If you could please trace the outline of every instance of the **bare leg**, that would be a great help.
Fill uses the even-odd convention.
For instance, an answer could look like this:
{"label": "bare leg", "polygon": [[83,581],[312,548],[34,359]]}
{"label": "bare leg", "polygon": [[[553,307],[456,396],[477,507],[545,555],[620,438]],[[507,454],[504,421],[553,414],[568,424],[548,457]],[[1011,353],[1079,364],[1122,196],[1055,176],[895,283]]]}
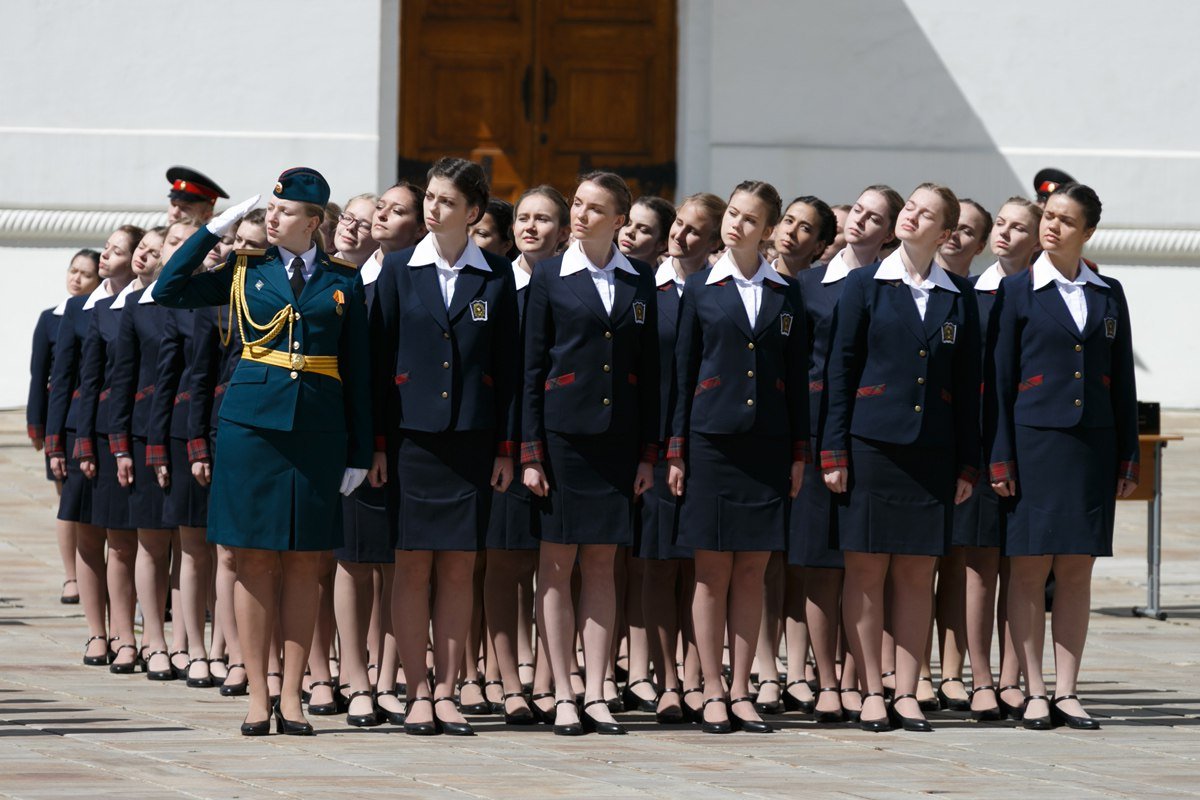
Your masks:
{"label": "bare leg", "polygon": [[[803,568],[805,573],[803,586],[805,605],[804,609],[816,664],[819,688],[839,688],[839,683],[835,665],[841,601],[843,569]],[[816,699],[816,711],[836,713],[842,709],[840,692],[821,692]],[[799,664],[793,667],[789,638],[789,683],[802,677],[799,673]]]}
{"label": "bare leg", "polygon": [[[488,551],[484,587],[484,602],[489,643],[488,673],[494,669],[502,681],[504,695],[520,694],[523,689],[517,664],[518,630],[530,627],[530,620],[520,617],[519,591],[522,584],[531,580],[536,564],[536,552],[530,551],[492,549]],[[521,698],[514,697],[510,700],[503,700],[506,711],[513,714],[526,705]]]}
{"label": "bare leg", "polygon": [[330,659],[335,632],[333,612],[334,598],[333,584],[336,561],[330,552],[319,557],[319,568],[317,584],[314,588],[317,594],[317,609],[307,666],[307,673],[303,678],[303,686],[310,694],[309,705],[326,706],[337,704],[336,686],[330,688],[329,683],[335,683],[331,668]]}
{"label": "bare leg", "polygon": [[236,579],[235,566],[236,560],[234,552],[231,548],[216,544],[215,621],[223,629],[230,666],[226,676],[227,683],[232,686],[239,684],[245,679],[245,666],[235,666],[245,664],[238,631],[234,606],[234,599]]}
{"label": "bare leg", "polygon": [[962,682],[964,659],[968,642],[967,630],[966,567],[966,547],[952,547],[940,561],[937,570],[935,615],[939,631],[942,692],[953,700],[967,700],[966,687]]}
{"label": "bare leg", "polygon": [[650,680],[650,661],[651,653],[650,634],[644,602],[643,589],[648,561],[630,555],[626,560],[627,572],[627,583],[625,589],[625,616],[628,627],[628,672],[627,687],[640,700],[652,702],[656,699],[657,693],[652,683],[641,683],[634,685],[637,681]]}
{"label": "bare leg", "polygon": [[[62,596],[68,598],[79,596],[76,561],[77,555],[76,532],[76,523],[62,520],[55,520],[56,535],[65,578]],[[61,482],[56,481],[57,492],[61,495]]]}
{"label": "bare leg", "polygon": [[[1078,677],[1089,625],[1092,572],[1095,558],[1088,555],[1056,555],[1052,561],[1056,581],[1055,600],[1051,617],[1056,670],[1055,683],[1055,697],[1076,694]],[[1072,716],[1088,716],[1078,700],[1070,699],[1058,704],[1061,711]]]}
{"label": "bare leg", "polygon": [[989,692],[975,694],[983,687],[994,685],[990,659],[994,619],[996,610],[996,588],[999,560],[999,548],[991,547],[964,547],[966,578],[966,635],[971,666],[973,689],[971,696],[972,711],[980,711],[996,708],[996,696]]}
{"label": "bare leg", "polygon": [[[771,553],[765,568],[763,591],[763,600],[760,625],[754,657],[759,682],[757,702],[769,705],[781,701],[780,671],[778,657],[783,631],[783,617],[786,589],[785,560],[782,553]],[[807,641],[803,647],[807,652]]]}
{"label": "bare leg", "polygon": [[[134,629],[135,603],[135,571],[138,543],[136,530],[124,530],[108,529],[107,534],[108,547],[107,580],[109,592],[109,605],[110,627],[115,637],[119,639],[118,646],[137,644]],[[135,649],[120,652],[113,664],[125,664],[135,662],[139,652]]]}
{"label": "bare leg", "polygon": [[[933,592],[933,580],[938,558],[931,556],[897,555],[891,557],[891,572],[895,600],[893,604],[893,627],[896,644],[896,697],[916,693],[922,655],[928,648]],[[924,718],[916,699],[910,697],[897,702],[896,711],[906,717]]]}
{"label": "bare leg", "polygon": [[428,723],[432,721],[433,710],[430,703],[413,703],[417,698],[431,698],[431,688],[424,676],[423,668],[430,627],[430,580],[433,567],[434,555],[432,551],[413,551],[397,550],[392,600],[392,617],[399,656],[402,663],[412,667],[406,669],[407,698],[409,702],[408,721],[414,723]]}
{"label": "bare leg", "polygon": [[169,581],[169,592],[171,613],[172,637],[170,648],[172,655],[172,666],[186,671],[188,647],[186,628],[183,617],[183,603],[180,584],[182,564],[182,546],[179,529],[173,529],[171,535],[171,563]]}
{"label": "bare leg", "polygon": [[[435,698],[452,698],[460,665],[463,661],[476,597],[473,591],[438,591],[434,597],[432,624],[434,652]],[[440,551],[433,554],[438,584],[444,588],[473,586],[472,582],[477,556],[476,551]],[[455,703],[438,703],[434,713],[443,722],[465,722]]]}
{"label": "bare leg", "polygon": [[703,697],[701,660],[695,632],[693,608],[695,600],[696,582],[695,559],[682,560],[678,601],[680,634],[683,654],[682,680],[684,689],[684,703],[692,713],[700,711]]}
{"label": "bare leg", "polygon": [[890,557],[885,554],[863,553],[846,551],[845,556],[845,571],[842,606],[847,644],[859,671],[861,682],[872,696],[863,698],[862,721],[877,721],[886,718],[886,707],[882,697],[874,696],[883,692],[882,659],[884,612],[884,595]]}
{"label": "bare leg", "polygon": [[[373,596],[374,565],[338,561],[335,568],[333,600],[336,625],[340,642],[340,680],[347,684],[350,693],[371,690],[366,668],[367,646],[366,638]],[[354,715],[366,715],[372,713],[373,701],[368,694],[352,700],[347,713]]]}
{"label": "bare leg", "polygon": [[999,679],[1000,699],[1012,707],[1020,708],[1024,698],[1024,692],[1020,689],[1021,677],[1021,669],[1018,649],[1014,643],[1012,631],[1008,616],[1008,600],[1010,580],[1010,558],[1000,558],[996,613],[1000,634],[1000,674]]}
{"label": "bare leg", "polygon": [[136,557],[135,574],[138,601],[141,607],[143,620],[142,647],[154,651],[165,651],[149,661],[147,669],[156,672],[164,672],[170,668],[169,658],[165,653],[167,646],[165,636],[163,617],[168,577],[170,534],[168,530],[139,529],[137,533],[138,539],[138,552]]}
{"label": "bare leg", "polygon": [[[762,593],[765,572],[772,553],[765,552],[738,552],[732,554],[728,604],[728,635],[730,643],[732,672],[729,689],[731,699],[748,698],[750,693],[750,673],[757,647],[763,612]],[[730,711],[743,720],[761,720],[752,700],[742,702],[731,704]],[[771,654],[769,661],[775,663],[775,655]]]}
{"label": "bare leg", "polygon": [[[578,607],[579,627],[583,642],[585,689],[585,704],[591,701],[604,699],[605,666],[609,662],[615,631],[617,611],[614,567],[618,547],[614,545],[581,545],[580,550],[580,568],[581,586]],[[598,721],[607,722],[614,721],[606,706],[598,704],[590,708],[586,713]]]}
{"label": "bare leg", "polygon": [[[1053,558],[1049,556],[1015,556],[1010,558],[1010,573],[1008,603],[1008,613],[1014,641],[1026,680],[1027,694],[1031,696],[1045,696],[1046,692],[1043,669],[1045,626],[1044,592],[1046,579],[1051,568]],[[1025,717],[1040,718],[1049,714],[1047,701],[1037,700],[1027,703]]]}
{"label": "bare leg", "polygon": [[[462,684],[460,690],[460,699],[463,706],[482,706],[486,700],[483,684],[479,670],[479,660],[482,649],[484,618],[484,606],[481,602],[472,604],[468,626],[463,645]],[[472,574],[470,578],[472,590],[471,597],[482,598],[486,557],[486,552],[476,554]]]}
{"label": "bare leg", "polygon": [[107,637],[107,574],[105,558],[106,535],[104,529],[84,523],[71,523],[76,533],[77,554],[76,571],[78,578],[81,601],[87,622],[89,638],[98,636],[102,638],[88,644],[85,654],[95,657],[104,655],[109,648]]}
{"label": "bare leg", "polygon": [[[704,550],[695,550],[695,589],[692,606],[694,627],[703,678],[704,701],[724,696],[722,677],[723,666],[722,653],[728,617],[727,605],[733,568],[733,554]],[[704,721],[718,723],[729,719],[722,703],[708,703],[703,707]],[[761,588],[755,587],[754,601],[761,604]]]}
{"label": "bare leg", "polygon": [[279,552],[245,548],[231,548],[235,558],[236,579],[234,597],[235,612],[249,683],[249,709],[245,722],[257,722],[267,719],[270,714],[269,691],[267,681],[269,654],[272,648],[273,631],[277,627],[281,564]]}
{"label": "bare leg", "polygon": [[281,690],[280,709],[286,719],[300,721],[304,719],[300,693],[305,665],[308,659],[318,612],[318,585],[331,557],[330,551],[310,551],[306,552],[284,552],[280,554],[282,580],[279,603],[280,630],[283,642],[283,678]]}
{"label": "bare leg", "polygon": [[209,667],[206,660],[205,614],[207,607],[207,594],[211,569],[210,557],[211,552],[206,540],[206,529],[180,526],[179,530],[182,549],[180,583],[182,604],[177,613],[177,619],[181,618],[187,632],[188,651],[189,659],[188,678],[197,680],[209,677]]}
{"label": "bare leg", "polygon": [[681,703],[679,679],[675,662],[676,643],[678,638],[678,617],[679,611],[676,600],[680,561],[672,560],[644,560],[641,590],[642,604],[650,651],[649,656],[659,683],[660,697],[656,708],[660,712],[670,708],[679,708]]}
{"label": "bare leg", "polygon": [[395,629],[396,624],[392,614],[395,567],[393,563],[381,565],[380,574],[380,625],[383,636],[378,657],[377,702],[383,710],[395,713],[403,713],[404,707],[400,699],[389,694],[379,694],[385,692],[394,691],[400,694],[407,694],[407,685],[401,686],[397,681],[402,678]]}

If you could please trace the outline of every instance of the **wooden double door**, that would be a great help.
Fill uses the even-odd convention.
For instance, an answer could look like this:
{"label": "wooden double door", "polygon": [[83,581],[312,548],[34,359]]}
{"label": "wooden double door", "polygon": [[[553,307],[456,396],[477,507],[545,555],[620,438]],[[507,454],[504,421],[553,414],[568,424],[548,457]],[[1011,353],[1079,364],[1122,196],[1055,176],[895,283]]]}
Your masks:
{"label": "wooden double door", "polygon": [[676,178],[675,161],[677,26],[675,0],[402,0],[400,102],[398,176],[421,183],[431,162],[444,155],[466,157],[485,165],[495,196],[513,200],[528,186],[547,182],[568,193],[581,172],[602,168],[624,175],[636,194],[673,195]]}

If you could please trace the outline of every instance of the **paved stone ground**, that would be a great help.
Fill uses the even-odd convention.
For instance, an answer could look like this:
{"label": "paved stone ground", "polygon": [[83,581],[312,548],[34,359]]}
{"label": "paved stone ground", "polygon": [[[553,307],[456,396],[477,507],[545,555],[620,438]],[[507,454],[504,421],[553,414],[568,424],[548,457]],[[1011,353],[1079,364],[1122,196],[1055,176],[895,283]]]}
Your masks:
{"label": "paved stone ground", "polygon": [[245,702],[174,683],[154,684],[139,676],[117,676],[79,663],[85,628],[78,608],[57,603],[60,570],[52,533],[54,493],[42,474],[41,457],[28,448],[19,412],[0,412],[0,798],[115,797],[127,798],[387,797],[778,797],[803,795],[864,798],[902,798],[932,794],[980,798],[1045,795],[1065,797],[1197,797],[1200,789],[1200,414],[1165,414],[1163,430],[1191,437],[1167,450],[1163,604],[1171,615],[1165,623],[1131,617],[1128,609],[1145,601],[1144,504],[1121,504],[1115,557],[1099,564],[1093,595],[1094,611],[1082,687],[1089,708],[1105,725],[1100,732],[1031,732],[1006,724],[978,725],[946,713],[933,716],[938,731],[932,734],[867,734],[853,727],[822,727],[792,714],[780,720],[781,732],[771,736],[706,736],[691,727],[658,728],[647,715],[625,714],[630,737],[554,738],[545,727],[509,730],[495,717],[475,720],[480,735],[471,739],[407,737],[393,729],[351,730],[338,719],[313,718],[318,737],[244,739],[237,734]]}

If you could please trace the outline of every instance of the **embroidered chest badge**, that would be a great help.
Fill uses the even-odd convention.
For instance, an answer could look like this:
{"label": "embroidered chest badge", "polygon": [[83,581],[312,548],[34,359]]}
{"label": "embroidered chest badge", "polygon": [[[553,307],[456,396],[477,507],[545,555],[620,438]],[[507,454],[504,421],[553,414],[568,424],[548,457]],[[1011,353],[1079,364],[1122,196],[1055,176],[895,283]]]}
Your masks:
{"label": "embroidered chest badge", "polygon": [[254,285],[256,290],[261,290],[264,284],[264,282],[260,279],[256,281],[255,285]]}
{"label": "embroidered chest badge", "polygon": [[488,319],[488,305],[486,300],[473,300],[470,306],[472,320],[478,322],[486,322]]}
{"label": "embroidered chest badge", "polygon": [[641,325],[645,323],[646,311],[646,303],[643,301],[634,301],[632,305],[634,314],[635,323]]}
{"label": "embroidered chest badge", "polygon": [[942,343],[947,344],[953,344],[956,342],[957,330],[957,325],[952,322],[945,322],[942,327]]}
{"label": "embroidered chest badge", "polygon": [[333,291],[333,299],[336,305],[335,310],[338,315],[343,314],[343,309],[345,302],[344,293],[339,289]]}
{"label": "embroidered chest badge", "polygon": [[1117,331],[1117,319],[1110,317],[1105,317],[1104,322],[1105,334],[1108,339],[1115,339]]}
{"label": "embroidered chest badge", "polygon": [[793,315],[785,312],[780,314],[780,328],[782,336],[790,336],[790,332],[793,324]]}

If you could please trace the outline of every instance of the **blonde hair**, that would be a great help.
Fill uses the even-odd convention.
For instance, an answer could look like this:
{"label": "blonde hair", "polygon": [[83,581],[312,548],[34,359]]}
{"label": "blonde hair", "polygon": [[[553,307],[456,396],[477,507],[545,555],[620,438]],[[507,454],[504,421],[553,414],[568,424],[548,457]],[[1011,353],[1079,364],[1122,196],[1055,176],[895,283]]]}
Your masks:
{"label": "blonde hair", "polygon": [[712,228],[711,243],[716,244],[720,242],[721,223],[727,206],[726,202],[716,195],[708,192],[699,192],[686,197],[677,209],[677,214],[689,205],[694,205],[704,212],[708,218]]}

